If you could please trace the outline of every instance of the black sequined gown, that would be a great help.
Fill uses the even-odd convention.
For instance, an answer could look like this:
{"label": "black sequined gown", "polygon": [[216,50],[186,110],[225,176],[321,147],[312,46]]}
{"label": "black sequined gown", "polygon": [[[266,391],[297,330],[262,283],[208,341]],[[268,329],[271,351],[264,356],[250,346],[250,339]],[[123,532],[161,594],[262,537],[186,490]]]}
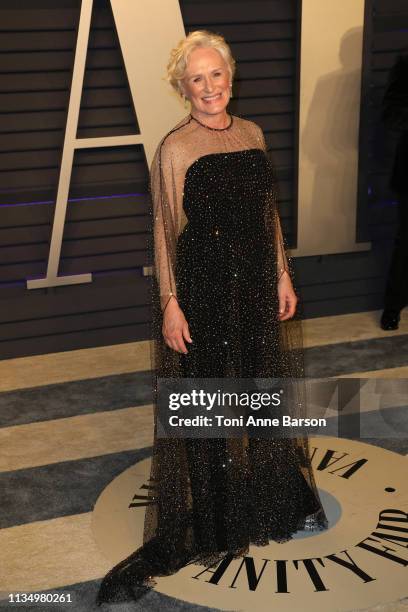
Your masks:
{"label": "black sequined gown", "polygon": [[259,231],[264,224],[266,199],[261,196],[273,188],[273,178],[265,154],[259,148],[228,153],[216,153],[199,158],[187,171],[184,192],[184,208],[188,221],[177,243],[177,259],[178,299],[189,325],[193,341],[188,356],[182,358],[184,375],[192,377],[220,377],[227,376],[242,377],[278,375],[277,369],[280,365],[273,356],[271,346],[279,347],[280,333],[275,314],[278,309],[276,285],[277,275],[274,253],[275,249],[268,232]]}
{"label": "black sequined gown", "polygon": [[[161,141],[152,166],[152,192],[156,227],[155,238],[155,263],[158,280],[154,320],[156,377],[302,377],[302,357],[299,321],[279,323],[277,280],[285,269],[293,275],[283,244],[276,204],[276,183],[271,163],[267,157],[262,133],[256,124],[234,116],[226,130],[212,130],[189,116]],[[154,584],[154,576],[172,574],[191,561],[208,565],[219,562],[227,553],[237,556],[245,554],[250,544],[265,545],[271,540],[286,541],[299,529],[320,530],[327,528],[327,521],[314,481],[306,438],[184,439],[160,439],[155,433],[151,477],[155,485],[151,498],[156,502],[146,509],[144,545],[112,569],[101,585],[98,602],[137,599]],[[163,309],[175,295],[188,322],[193,343],[188,345],[188,355],[181,355],[165,346],[161,337],[160,302]],[[298,406],[292,406],[292,416],[298,415]]]}

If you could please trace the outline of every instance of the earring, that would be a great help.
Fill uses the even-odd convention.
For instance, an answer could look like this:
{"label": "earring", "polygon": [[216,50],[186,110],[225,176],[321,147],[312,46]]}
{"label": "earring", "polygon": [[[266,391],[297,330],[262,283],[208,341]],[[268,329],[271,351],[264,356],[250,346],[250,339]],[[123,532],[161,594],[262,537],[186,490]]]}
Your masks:
{"label": "earring", "polygon": [[188,107],[187,97],[183,94],[182,95],[184,99],[184,106],[186,110]]}
{"label": "earring", "polygon": [[232,84],[230,84],[230,98],[234,97],[233,96],[232,88]]}

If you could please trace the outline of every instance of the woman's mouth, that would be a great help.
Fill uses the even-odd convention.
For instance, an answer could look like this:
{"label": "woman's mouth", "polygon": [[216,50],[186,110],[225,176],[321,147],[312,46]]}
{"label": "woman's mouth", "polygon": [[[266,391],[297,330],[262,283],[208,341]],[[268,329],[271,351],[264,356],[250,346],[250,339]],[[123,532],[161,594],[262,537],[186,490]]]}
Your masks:
{"label": "woman's mouth", "polygon": [[208,103],[211,103],[220,99],[222,95],[223,94],[220,93],[210,96],[203,97],[203,100]]}

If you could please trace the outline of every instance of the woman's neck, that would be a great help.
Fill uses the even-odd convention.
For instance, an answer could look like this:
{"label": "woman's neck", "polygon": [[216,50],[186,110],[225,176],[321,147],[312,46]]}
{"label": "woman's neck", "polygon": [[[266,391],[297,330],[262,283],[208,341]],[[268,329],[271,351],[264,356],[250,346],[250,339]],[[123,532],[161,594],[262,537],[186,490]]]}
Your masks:
{"label": "woman's neck", "polygon": [[231,117],[225,109],[222,113],[218,113],[214,115],[202,113],[193,109],[191,111],[191,116],[195,119],[200,123],[211,128],[216,129],[225,129],[230,125],[231,121]]}

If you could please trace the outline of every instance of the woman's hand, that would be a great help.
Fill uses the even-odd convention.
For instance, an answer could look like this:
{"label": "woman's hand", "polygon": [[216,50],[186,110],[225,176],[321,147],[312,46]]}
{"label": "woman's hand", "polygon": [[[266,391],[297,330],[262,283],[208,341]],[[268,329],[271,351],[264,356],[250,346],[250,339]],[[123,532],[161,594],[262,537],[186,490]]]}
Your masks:
{"label": "woman's hand", "polygon": [[279,309],[279,320],[283,321],[291,318],[294,316],[298,299],[294,291],[290,276],[286,270],[285,270],[279,280],[278,285]]}
{"label": "woman's hand", "polygon": [[189,327],[183,312],[179,306],[176,298],[172,297],[164,310],[162,331],[165,342],[170,348],[178,352],[186,354],[188,353],[185,343],[185,340],[191,344],[192,340],[190,336]]}

